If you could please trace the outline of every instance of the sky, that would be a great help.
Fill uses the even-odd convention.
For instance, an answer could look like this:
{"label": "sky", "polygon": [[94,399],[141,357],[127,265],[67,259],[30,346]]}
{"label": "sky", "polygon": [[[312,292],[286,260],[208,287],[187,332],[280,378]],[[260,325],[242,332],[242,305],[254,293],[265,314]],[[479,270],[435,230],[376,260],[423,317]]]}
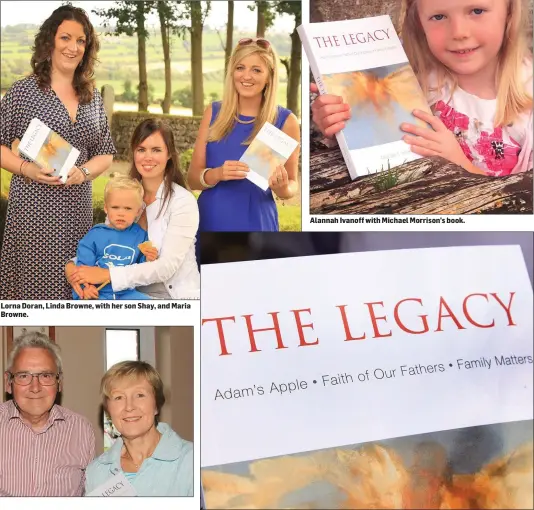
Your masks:
{"label": "sky", "polygon": [[[40,25],[51,13],[55,9],[61,5],[62,1],[24,1],[2,0],[0,6],[0,14],[1,26],[14,25],[24,23]],[[236,1],[234,5],[234,28],[239,29],[249,29],[256,26],[256,13],[246,8],[254,2]],[[224,28],[227,17],[227,1],[211,1],[211,11],[205,23],[212,28]],[[98,1],[84,0],[82,1],[72,1],[73,5],[85,9],[88,13],[92,23],[96,25],[101,25],[102,21],[98,16],[91,13],[92,8],[105,8],[113,5],[114,1]],[[272,31],[277,32],[292,32],[294,25],[294,20],[292,16],[284,15],[276,18]],[[153,15],[148,21],[148,25],[160,26],[157,17]]]}

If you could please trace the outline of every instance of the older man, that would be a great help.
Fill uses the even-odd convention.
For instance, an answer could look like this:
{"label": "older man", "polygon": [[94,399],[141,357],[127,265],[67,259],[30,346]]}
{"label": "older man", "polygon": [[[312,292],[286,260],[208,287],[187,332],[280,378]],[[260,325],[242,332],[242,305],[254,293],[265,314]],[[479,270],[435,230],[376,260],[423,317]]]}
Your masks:
{"label": "older man", "polygon": [[7,390],[14,398],[0,406],[0,496],[83,496],[86,467],[95,456],[95,438],[93,428],[87,419],[54,403],[57,395],[62,389],[62,365],[59,347],[43,334],[31,332],[18,338],[9,357],[7,370],[4,375]]}

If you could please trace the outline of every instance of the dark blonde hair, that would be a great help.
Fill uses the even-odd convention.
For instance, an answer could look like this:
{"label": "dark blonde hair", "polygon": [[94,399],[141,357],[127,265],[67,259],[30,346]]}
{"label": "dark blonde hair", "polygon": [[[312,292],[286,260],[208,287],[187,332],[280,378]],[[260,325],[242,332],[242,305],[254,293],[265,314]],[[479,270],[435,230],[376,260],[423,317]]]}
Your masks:
{"label": "dark blonde hair", "polygon": [[[157,411],[158,416],[165,402],[163,383],[157,370],[148,363],[141,361],[124,361],[116,364],[111,367],[102,378],[100,389],[104,408],[107,413],[107,405],[112,391],[113,385],[117,380],[130,379],[146,379],[153,388]],[[156,417],[156,423],[159,421]]]}
{"label": "dark blonde hair", "polygon": [[238,94],[234,81],[234,71],[240,61],[251,55],[258,55],[266,66],[268,71],[269,77],[264,90],[259,113],[255,120],[251,135],[242,143],[248,146],[266,122],[274,124],[277,118],[278,110],[276,102],[277,98],[278,78],[278,56],[271,43],[266,49],[254,42],[246,45],[239,44],[235,47],[229,59],[220,111],[208,131],[208,141],[218,141],[227,136],[233,130],[238,114]]}
{"label": "dark blonde hair", "polygon": [[[497,98],[497,105],[494,123],[495,127],[508,125],[516,120],[519,115],[528,110],[532,109],[533,99],[526,89],[523,73],[523,65],[530,61],[530,68],[532,59],[526,40],[528,13],[524,0],[506,0],[507,6],[507,15],[506,26],[500,51],[497,72],[498,81]],[[431,53],[419,16],[417,8],[417,0],[404,0],[405,8],[401,10],[404,17],[401,34],[405,51],[424,92],[428,98],[429,93],[441,90],[445,83],[451,84],[452,94],[457,86],[456,77],[438,60]],[[437,82],[436,89],[431,89],[428,78],[432,71],[437,72]]]}
{"label": "dark blonde hair", "polygon": [[83,9],[69,5],[64,5],[54,10],[51,15],[41,26],[35,37],[31,62],[31,66],[40,88],[45,90],[51,86],[51,55],[55,45],[55,36],[60,25],[65,21],[75,21],[82,25],[86,39],[85,50],[81,64],[75,70],[73,81],[73,86],[81,104],[91,103],[95,86],[94,78],[94,67],[97,60],[97,55],[100,45],[95,31],[86,13]]}

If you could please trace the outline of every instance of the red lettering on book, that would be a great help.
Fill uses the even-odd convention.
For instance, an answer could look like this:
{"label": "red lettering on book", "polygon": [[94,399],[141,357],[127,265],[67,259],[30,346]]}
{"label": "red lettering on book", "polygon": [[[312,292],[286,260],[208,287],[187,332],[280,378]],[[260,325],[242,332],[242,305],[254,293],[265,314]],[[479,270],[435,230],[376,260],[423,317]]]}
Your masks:
{"label": "red lettering on book", "polygon": [[232,355],[228,352],[223,328],[222,321],[227,320],[231,320],[235,322],[235,316],[231,317],[225,317],[215,318],[203,319],[201,324],[203,325],[207,322],[215,321],[216,322],[220,345],[221,347],[221,352],[220,356],[227,355]]}
{"label": "red lettering on book", "polygon": [[[458,329],[467,329],[462,326],[456,317],[443,297],[440,297],[439,309],[438,316],[438,326],[435,332],[442,331],[441,327],[442,319],[448,317],[452,319],[455,323]],[[448,313],[446,314],[443,313],[443,308],[445,308]]]}
{"label": "red lettering on book", "polygon": [[513,321],[513,319],[510,311],[513,298],[515,294],[515,292],[510,292],[510,298],[507,306],[503,303],[497,295],[496,293],[490,293],[491,296],[494,297],[501,306],[505,311],[508,319],[508,326],[516,326],[516,325]]}
{"label": "red lettering on book", "polygon": [[467,302],[471,297],[476,296],[480,296],[485,298],[488,303],[489,300],[487,294],[478,293],[474,293],[465,297],[463,304],[463,311],[466,318],[470,323],[477,327],[482,328],[489,328],[494,327],[495,323],[494,319],[490,324],[481,324],[475,321],[471,316],[467,308]]}
{"label": "red lettering on book", "polygon": [[366,339],[366,335],[364,332],[363,336],[359,337],[353,337],[352,335],[349,327],[345,309],[347,305],[336,305],[336,307],[340,309],[341,314],[345,332],[345,337],[346,335],[345,341],[359,340],[363,340]]}
{"label": "red lettering on book", "polygon": [[405,331],[406,333],[415,334],[421,334],[429,332],[428,320],[427,319],[428,315],[418,315],[422,320],[423,325],[425,329],[418,331],[412,330],[408,328],[404,325],[400,319],[399,314],[399,308],[402,303],[409,301],[413,301],[417,302],[422,306],[423,304],[421,299],[417,298],[405,298],[400,301],[395,305],[394,312],[394,317],[395,321],[401,330]]}
{"label": "red lettering on book", "polygon": [[320,339],[316,338],[315,342],[309,342],[311,343],[306,342],[303,330],[303,328],[308,327],[313,330],[313,323],[306,324],[302,324],[300,313],[305,311],[311,315],[311,308],[304,309],[292,310],[290,311],[293,312],[299,335],[299,339],[300,341],[299,346],[317,345]]}
{"label": "red lettering on book", "polygon": [[381,334],[378,329],[377,320],[383,320],[387,322],[387,316],[376,317],[375,312],[372,305],[377,305],[384,306],[382,301],[379,302],[375,302],[365,303],[369,310],[369,314],[372,322],[374,333],[373,338],[384,337],[389,337],[393,335],[391,331],[387,334]]}
{"label": "red lettering on book", "polygon": [[287,348],[283,343],[282,335],[278,319],[278,312],[268,312],[268,314],[272,316],[274,326],[269,328],[262,328],[254,329],[252,326],[251,317],[254,315],[242,315],[245,319],[247,327],[251,349],[249,352],[258,352],[262,350],[257,348],[255,337],[255,333],[261,332],[274,331],[276,335],[277,343],[276,349],[283,349]]}

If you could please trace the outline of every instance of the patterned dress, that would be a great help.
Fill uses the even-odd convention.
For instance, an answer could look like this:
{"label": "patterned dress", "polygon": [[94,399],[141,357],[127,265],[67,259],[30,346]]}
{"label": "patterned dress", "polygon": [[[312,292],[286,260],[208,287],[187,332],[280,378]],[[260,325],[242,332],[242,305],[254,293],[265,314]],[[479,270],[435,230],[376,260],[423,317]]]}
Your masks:
{"label": "patterned dress", "polygon": [[[500,127],[494,127],[494,119],[497,106],[497,99],[482,99],[467,92],[458,87],[453,93],[450,85],[446,84],[439,93],[431,94],[429,102],[435,115],[440,118],[444,125],[454,133],[464,153],[470,162],[479,168],[485,171],[486,175],[498,177],[532,169],[532,111],[523,113],[511,125]],[[525,71],[526,90],[532,90],[532,69]]]}
{"label": "patterned dress", "polygon": [[[0,261],[0,299],[70,299],[72,290],[66,279],[64,272],[65,263],[75,256],[78,241],[88,232],[92,225],[92,185],[90,181],[68,187],[44,184],[33,181],[28,185],[20,175],[13,175],[10,187],[6,223]],[[76,120],[73,124],[66,108],[52,89],[43,91],[38,87],[36,77],[32,75],[15,83],[1,100],[1,118],[0,144],[10,148],[16,139],[21,140],[32,118],[38,118],[81,152],[75,166],[82,166],[96,155],[115,154],[115,150],[100,93],[96,89],[90,104],[79,104]]]}

